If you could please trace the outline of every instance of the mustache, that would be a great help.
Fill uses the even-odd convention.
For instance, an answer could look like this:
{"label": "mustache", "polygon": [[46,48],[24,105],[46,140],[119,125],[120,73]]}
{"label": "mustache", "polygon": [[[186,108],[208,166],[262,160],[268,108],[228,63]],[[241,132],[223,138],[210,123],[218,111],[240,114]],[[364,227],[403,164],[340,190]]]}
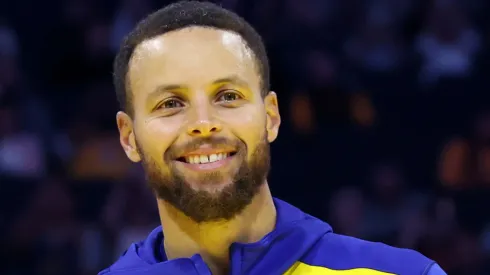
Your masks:
{"label": "mustache", "polygon": [[175,147],[171,146],[167,152],[167,159],[175,159],[181,156],[187,152],[193,151],[197,150],[204,145],[208,146],[212,149],[229,148],[231,147],[237,150],[244,148],[243,142],[222,137],[210,137],[206,138],[200,138],[194,139],[184,144]]}

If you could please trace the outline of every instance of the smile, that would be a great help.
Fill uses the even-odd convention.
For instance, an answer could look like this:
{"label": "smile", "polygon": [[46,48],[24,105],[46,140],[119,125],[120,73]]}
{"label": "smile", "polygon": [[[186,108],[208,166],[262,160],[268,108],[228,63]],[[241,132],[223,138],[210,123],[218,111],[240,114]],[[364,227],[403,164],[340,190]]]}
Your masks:
{"label": "smile", "polygon": [[233,158],[236,152],[214,152],[210,153],[192,154],[178,158],[177,161],[181,162],[185,167],[190,169],[199,171],[206,170],[211,170],[221,168],[228,164]]}
{"label": "smile", "polygon": [[179,159],[181,161],[192,164],[200,164],[211,163],[223,160],[233,155],[233,153],[213,153],[215,154],[205,155],[196,155],[186,156]]}

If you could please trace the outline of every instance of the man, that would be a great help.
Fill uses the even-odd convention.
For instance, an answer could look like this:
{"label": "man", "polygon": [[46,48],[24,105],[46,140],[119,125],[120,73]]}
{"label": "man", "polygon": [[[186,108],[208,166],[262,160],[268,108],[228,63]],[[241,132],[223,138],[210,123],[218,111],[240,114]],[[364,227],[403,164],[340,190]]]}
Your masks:
{"label": "man", "polygon": [[148,16],[126,37],[115,61],[115,84],[118,97],[124,111],[117,114],[117,123],[120,133],[120,142],[129,159],[143,164],[149,184],[156,195],[162,227],[156,228],[145,241],[132,245],[116,263],[99,274],[103,275],[203,274],[369,274],[445,274],[434,262],[415,252],[334,234],[329,225],[271,196],[266,179],[270,166],[269,144],[276,139],[281,121],[276,94],[269,91],[269,66],[263,43],[251,26],[235,14],[212,4],[189,1],[170,5]]}

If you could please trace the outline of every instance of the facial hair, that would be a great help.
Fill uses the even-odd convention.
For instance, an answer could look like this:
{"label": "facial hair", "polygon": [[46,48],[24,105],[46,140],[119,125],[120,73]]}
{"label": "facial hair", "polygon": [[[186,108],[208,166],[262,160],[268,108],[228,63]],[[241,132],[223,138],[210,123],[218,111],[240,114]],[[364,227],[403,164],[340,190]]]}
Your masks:
{"label": "facial hair", "polygon": [[[247,146],[241,141],[236,144],[239,150],[233,157],[239,157],[242,162],[237,172],[231,178],[232,182],[218,191],[212,192],[205,190],[195,190],[185,179],[184,175],[173,165],[169,164],[173,158],[163,157],[169,169],[161,169],[153,158],[137,143],[138,149],[142,158],[142,164],[146,174],[147,182],[158,198],[167,202],[197,223],[231,220],[248,206],[266,180],[270,167],[270,146],[264,136],[247,161]],[[203,140],[197,140],[185,147],[195,148],[202,144],[209,144],[218,146],[227,140],[212,138]],[[208,173],[197,180],[210,183],[221,182],[224,177],[220,172]]]}

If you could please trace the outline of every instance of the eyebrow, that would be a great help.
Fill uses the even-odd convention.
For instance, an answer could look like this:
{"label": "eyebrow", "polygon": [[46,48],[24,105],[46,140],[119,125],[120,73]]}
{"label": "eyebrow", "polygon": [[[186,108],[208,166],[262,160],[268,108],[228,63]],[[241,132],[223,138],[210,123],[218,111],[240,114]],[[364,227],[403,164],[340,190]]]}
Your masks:
{"label": "eyebrow", "polygon": [[[147,102],[151,102],[156,98],[157,98],[161,95],[166,93],[178,90],[183,90],[187,88],[185,85],[171,84],[167,85],[160,85],[152,92],[147,96]],[[245,80],[236,75],[234,75],[227,77],[218,79],[212,82],[210,86],[226,84],[230,84],[246,88],[250,87],[249,86]]]}
{"label": "eyebrow", "polygon": [[228,83],[238,86],[244,87],[248,87],[249,86],[247,82],[238,76],[234,75],[229,77],[219,79],[214,81],[212,84],[212,85]]}

